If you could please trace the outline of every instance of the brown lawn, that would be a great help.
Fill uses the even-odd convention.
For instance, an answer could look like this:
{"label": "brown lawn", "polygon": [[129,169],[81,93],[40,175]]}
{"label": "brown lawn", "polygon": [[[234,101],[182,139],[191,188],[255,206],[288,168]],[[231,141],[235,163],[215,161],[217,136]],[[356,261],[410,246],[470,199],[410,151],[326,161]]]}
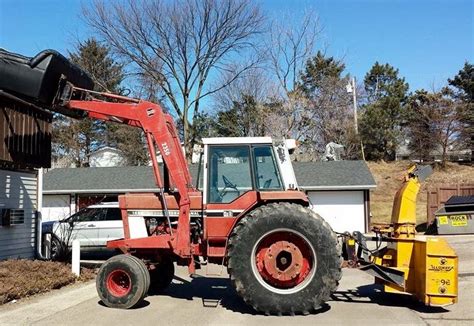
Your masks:
{"label": "brown lawn", "polygon": [[[372,223],[389,223],[390,221],[393,199],[394,196],[401,184],[404,173],[413,163],[408,161],[388,162],[367,162],[368,165],[376,181],[377,185],[376,190],[371,192],[371,203]],[[455,163],[448,163],[446,169],[441,169],[440,167],[436,167],[434,172],[426,181],[423,185],[418,196],[417,207],[417,224],[426,222],[427,216],[427,187],[435,187],[438,185],[443,185],[461,183],[474,183],[474,167]]]}
{"label": "brown lawn", "polygon": [[13,260],[0,261],[0,305],[15,299],[19,299],[30,296],[35,294],[47,292],[53,289],[57,289],[66,285],[74,283],[78,281],[86,281],[94,278],[94,271],[89,269],[81,269],[81,275],[78,279],[71,271],[71,266],[63,263],[57,262],[34,260],[19,259]]}

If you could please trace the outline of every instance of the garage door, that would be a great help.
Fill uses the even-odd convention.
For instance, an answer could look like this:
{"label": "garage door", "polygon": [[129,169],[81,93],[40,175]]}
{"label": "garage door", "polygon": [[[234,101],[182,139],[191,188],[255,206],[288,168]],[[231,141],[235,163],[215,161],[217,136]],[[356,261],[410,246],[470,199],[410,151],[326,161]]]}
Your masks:
{"label": "garage door", "polygon": [[356,231],[365,232],[364,196],[362,191],[315,191],[307,193],[313,205],[313,209],[327,221],[336,232],[343,232],[347,231],[351,232]]}
{"label": "garage door", "polygon": [[64,195],[43,195],[43,200],[42,217],[43,221],[54,221],[63,219],[71,215],[71,208],[70,197],[69,193]]}

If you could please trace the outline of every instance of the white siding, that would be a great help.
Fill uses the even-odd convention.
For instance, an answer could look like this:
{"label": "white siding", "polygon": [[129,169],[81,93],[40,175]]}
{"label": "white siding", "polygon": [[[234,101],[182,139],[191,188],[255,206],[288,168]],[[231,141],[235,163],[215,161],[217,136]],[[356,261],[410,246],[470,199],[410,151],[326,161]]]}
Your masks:
{"label": "white siding", "polygon": [[15,258],[33,258],[35,254],[35,219],[37,191],[37,180],[36,173],[29,173],[0,170],[0,208],[23,209],[25,214],[24,224],[5,227],[0,226],[0,259]]}
{"label": "white siding", "polygon": [[43,222],[60,220],[69,216],[72,214],[71,205],[71,201],[69,193],[64,195],[43,195],[42,218]]}
{"label": "white siding", "polygon": [[330,224],[334,231],[339,232],[343,232],[347,231],[351,232],[356,231],[365,232],[364,190],[359,191],[308,191],[308,196],[311,201],[314,210]]}

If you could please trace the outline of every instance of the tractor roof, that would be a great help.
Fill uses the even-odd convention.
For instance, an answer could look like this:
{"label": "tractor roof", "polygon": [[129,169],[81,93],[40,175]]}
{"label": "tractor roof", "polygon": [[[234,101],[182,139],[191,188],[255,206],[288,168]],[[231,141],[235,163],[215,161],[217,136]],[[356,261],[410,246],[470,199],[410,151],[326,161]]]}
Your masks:
{"label": "tractor roof", "polygon": [[270,137],[215,137],[211,138],[203,138],[202,141],[204,145],[213,144],[223,145],[232,144],[272,144],[272,138]]}

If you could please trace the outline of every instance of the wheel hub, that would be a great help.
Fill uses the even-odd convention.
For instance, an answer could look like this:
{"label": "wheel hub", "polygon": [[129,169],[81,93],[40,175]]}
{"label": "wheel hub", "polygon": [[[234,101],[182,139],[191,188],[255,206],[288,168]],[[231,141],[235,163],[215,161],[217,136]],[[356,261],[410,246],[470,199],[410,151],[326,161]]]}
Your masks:
{"label": "wheel hub", "polygon": [[313,268],[315,264],[314,256],[307,242],[297,234],[290,231],[278,231],[270,234],[263,237],[256,246],[255,255],[255,263],[257,271],[264,282],[279,289],[288,289],[296,287],[305,281]]}
{"label": "wheel hub", "polygon": [[128,273],[123,270],[114,270],[108,275],[106,280],[107,288],[111,294],[117,297],[121,297],[125,296],[130,292],[131,288],[131,279]]}
{"label": "wheel hub", "polygon": [[272,277],[282,281],[290,281],[297,277],[302,270],[303,256],[300,250],[294,244],[287,241],[277,241],[267,249],[264,259],[264,265],[266,270]]}

